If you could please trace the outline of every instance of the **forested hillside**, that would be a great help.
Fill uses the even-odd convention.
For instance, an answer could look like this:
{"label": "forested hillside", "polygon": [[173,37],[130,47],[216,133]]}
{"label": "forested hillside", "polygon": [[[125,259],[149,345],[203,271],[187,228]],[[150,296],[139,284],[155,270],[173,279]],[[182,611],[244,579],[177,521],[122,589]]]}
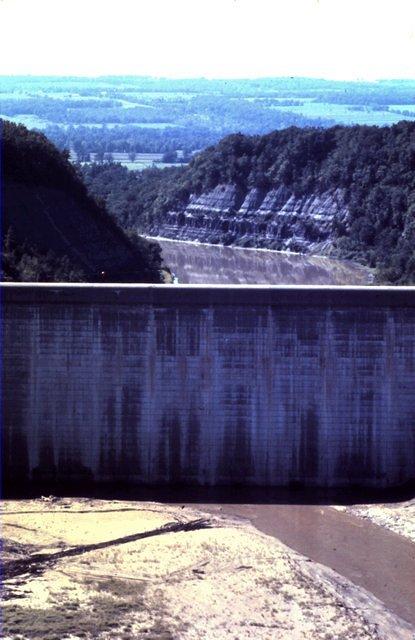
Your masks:
{"label": "forested hillside", "polygon": [[[363,126],[301,129],[294,127],[260,136],[231,135],[196,156],[187,167],[160,170],[150,169],[140,173],[128,171],[118,165],[83,167],[83,174],[91,193],[104,199],[110,211],[124,227],[164,233],[170,214],[175,213],[174,223],[184,229],[191,223],[194,231],[212,224],[212,219],[220,217],[222,223],[210,241],[285,249],[290,220],[297,233],[301,216],[302,247],[315,245],[336,256],[356,260],[376,268],[379,281],[398,283],[415,283],[415,122],[401,122],[391,127]],[[336,194],[338,212],[327,218],[323,233],[319,224],[318,197],[324,194]],[[251,221],[260,215],[264,233],[249,237],[242,219]],[[232,199],[222,211],[217,189],[218,185],[232,185]],[[296,213],[295,206],[303,207],[305,201],[313,203],[313,221]],[[283,229],[280,221],[287,209],[278,204],[283,191],[286,201],[295,202],[289,216],[285,215]],[[263,205],[271,193],[279,194],[274,207],[268,209]],[[256,199],[255,206],[247,203],[249,199]]]}
{"label": "forested hillside", "polygon": [[59,152],[42,134],[28,130],[23,126],[0,121],[2,152],[2,206],[2,277],[7,280],[48,281],[127,281],[160,282],[160,258],[158,245],[141,239],[131,240],[107,212],[102,204],[98,205],[88,193],[78,174],[68,160],[67,154]]}

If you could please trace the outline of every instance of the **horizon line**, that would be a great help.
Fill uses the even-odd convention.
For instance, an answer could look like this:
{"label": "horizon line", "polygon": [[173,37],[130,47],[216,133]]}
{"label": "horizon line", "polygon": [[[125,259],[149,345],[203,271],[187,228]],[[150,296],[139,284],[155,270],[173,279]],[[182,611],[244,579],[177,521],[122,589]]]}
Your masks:
{"label": "horizon line", "polygon": [[415,77],[389,77],[365,78],[360,77],[352,78],[337,78],[320,76],[294,75],[235,76],[223,77],[203,75],[188,75],[178,76],[122,73],[112,74],[88,74],[26,73],[20,73],[16,74],[6,73],[0,74],[0,79],[8,78],[48,78],[55,79],[59,78],[68,79],[86,79],[95,80],[111,78],[150,79],[154,80],[187,81],[193,80],[202,81],[230,82],[245,81],[278,80],[310,80],[318,82],[359,83],[373,84],[385,82],[415,82]]}

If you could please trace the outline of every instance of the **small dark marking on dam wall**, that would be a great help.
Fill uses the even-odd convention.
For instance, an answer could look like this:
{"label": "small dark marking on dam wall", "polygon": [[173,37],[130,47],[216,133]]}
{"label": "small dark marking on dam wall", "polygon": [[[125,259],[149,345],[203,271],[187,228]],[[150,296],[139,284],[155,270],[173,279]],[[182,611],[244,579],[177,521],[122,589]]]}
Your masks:
{"label": "small dark marking on dam wall", "polygon": [[8,483],[26,479],[120,481],[140,483],[237,484],[272,486],[300,483],[316,486],[340,486],[344,485],[389,486],[415,479],[415,287],[335,287],[106,285],[3,285],[3,470]]}

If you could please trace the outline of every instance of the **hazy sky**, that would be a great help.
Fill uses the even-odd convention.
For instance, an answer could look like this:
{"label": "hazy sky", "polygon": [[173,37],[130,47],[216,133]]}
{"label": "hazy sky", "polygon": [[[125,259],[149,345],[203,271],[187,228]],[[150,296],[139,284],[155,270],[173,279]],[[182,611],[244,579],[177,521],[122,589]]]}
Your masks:
{"label": "hazy sky", "polygon": [[211,77],[306,76],[346,79],[415,78],[415,0],[0,0],[0,74],[45,74],[78,75],[127,74],[186,77],[204,76]]}

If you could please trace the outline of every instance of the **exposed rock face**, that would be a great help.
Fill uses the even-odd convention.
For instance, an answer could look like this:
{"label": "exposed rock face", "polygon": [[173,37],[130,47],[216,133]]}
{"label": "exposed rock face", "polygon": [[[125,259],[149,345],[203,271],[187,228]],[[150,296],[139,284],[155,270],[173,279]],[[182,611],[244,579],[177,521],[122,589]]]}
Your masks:
{"label": "exposed rock face", "polygon": [[303,252],[314,251],[328,251],[333,239],[333,224],[335,220],[347,225],[348,211],[342,190],[338,189],[296,198],[284,185],[270,190],[254,188],[246,192],[234,185],[219,185],[211,191],[190,197],[188,203],[183,205],[183,209],[167,212],[164,223],[155,225],[151,229],[151,234],[172,238],[205,242],[227,244],[249,240],[253,246],[286,249]]}

